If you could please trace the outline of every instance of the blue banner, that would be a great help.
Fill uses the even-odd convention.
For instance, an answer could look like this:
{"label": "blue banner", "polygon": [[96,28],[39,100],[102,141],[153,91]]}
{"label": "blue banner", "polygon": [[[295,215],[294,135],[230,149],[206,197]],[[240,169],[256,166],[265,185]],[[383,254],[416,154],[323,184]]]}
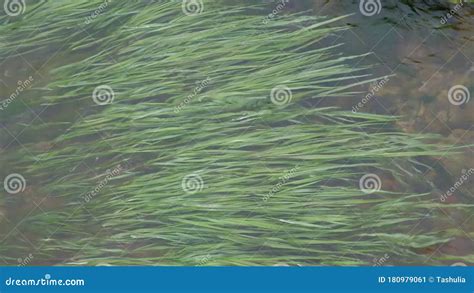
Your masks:
{"label": "blue banner", "polygon": [[144,292],[289,292],[405,292],[425,292],[474,293],[474,267],[0,267],[0,292]]}
{"label": "blue banner", "polygon": [[474,267],[282,267],[22,267],[0,267],[1,284],[0,292],[129,292],[271,292],[388,292],[425,292],[474,293]]}

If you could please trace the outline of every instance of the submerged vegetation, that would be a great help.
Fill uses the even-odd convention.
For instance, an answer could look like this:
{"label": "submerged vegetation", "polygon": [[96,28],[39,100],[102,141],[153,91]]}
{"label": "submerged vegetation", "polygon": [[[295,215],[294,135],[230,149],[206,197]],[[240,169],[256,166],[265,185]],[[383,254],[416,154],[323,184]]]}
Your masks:
{"label": "submerged vegetation", "polygon": [[[48,81],[32,89],[37,93],[30,103],[32,107],[46,107],[57,115],[44,124],[27,126],[29,132],[51,132],[46,136],[32,139],[21,148],[5,150],[0,158],[4,173],[21,173],[34,194],[48,204],[24,215],[10,227],[1,229],[0,257],[14,265],[18,258],[33,254],[33,264],[115,265],[376,265],[375,259],[388,256],[393,264],[439,264],[460,258],[449,254],[428,255],[421,252],[449,241],[463,232],[448,228],[441,212],[473,211],[472,206],[464,204],[443,205],[428,187],[414,191],[409,182],[422,180],[423,158],[441,156],[452,150],[449,146],[432,144],[436,136],[407,134],[395,128],[396,117],[340,110],[336,106],[318,107],[320,100],[355,94],[355,86],[379,80],[384,77],[371,76],[368,67],[353,68],[347,61],[362,57],[338,55],[338,44],[322,44],[323,38],[345,29],[341,18],[330,19],[302,14],[280,14],[268,20],[268,10],[260,6],[241,7],[210,3],[191,16],[179,2],[155,3],[151,1],[116,1],[100,6],[100,12],[91,17],[101,4],[82,1],[43,1],[19,19],[2,18],[0,57],[18,54],[39,54],[51,49],[71,58],[50,70]],[[12,196],[2,191],[0,202],[10,209],[22,203],[21,195]],[[360,186],[360,178],[368,174],[376,177],[375,187],[368,191]],[[24,113],[6,116],[10,122]],[[75,108],[65,116],[59,113],[71,107]],[[474,261],[472,254],[465,262]]]}

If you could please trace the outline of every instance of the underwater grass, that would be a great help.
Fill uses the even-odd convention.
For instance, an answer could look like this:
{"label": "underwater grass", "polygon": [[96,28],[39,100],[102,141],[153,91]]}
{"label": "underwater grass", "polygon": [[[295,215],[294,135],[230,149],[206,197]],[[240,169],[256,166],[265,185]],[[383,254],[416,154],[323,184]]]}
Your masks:
{"label": "underwater grass", "polygon": [[[349,61],[364,56],[341,56],[337,44],[321,46],[322,39],[345,28],[337,26],[341,18],[329,19],[304,15],[283,15],[263,24],[266,11],[263,7],[240,7],[209,4],[200,15],[186,16],[176,2],[147,4],[134,1],[115,2],[86,29],[90,34],[73,34],[75,21],[81,21],[93,5],[88,1],[48,1],[25,17],[1,28],[9,44],[0,46],[0,55],[8,55],[18,43],[19,51],[30,53],[61,44],[65,35],[70,35],[73,41],[62,44],[64,52],[86,51],[88,57],[52,70],[52,81],[45,87],[36,103],[54,108],[70,103],[81,103],[80,113],[65,123],[55,122],[47,126],[67,126],[51,141],[49,150],[38,149],[34,142],[24,144],[27,149],[10,150],[2,159],[2,165],[13,166],[33,182],[38,182],[35,192],[61,202],[60,207],[32,213],[20,221],[18,227],[9,233],[0,248],[2,258],[12,263],[32,251],[37,264],[115,265],[373,265],[373,259],[388,254],[395,264],[440,264],[454,255],[423,255],[419,250],[448,242],[461,232],[443,229],[446,220],[437,208],[472,212],[468,205],[441,205],[426,186],[425,192],[411,190],[409,182],[420,181],[423,173],[412,160],[422,157],[445,155],[450,148],[426,143],[435,136],[403,133],[394,126],[397,117],[343,111],[335,107],[316,107],[320,99],[355,94],[354,86],[377,80],[368,73],[368,68],[351,68]],[[368,172],[382,177],[382,189],[369,195],[359,189],[359,179]],[[99,107],[91,98],[95,88],[105,85],[114,90],[104,95],[111,103]],[[47,14],[52,18],[36,37],[21,41]],[[272,91],[283,88],[284,103],[272,103]],[[422,219],[436,224],[429,229],[413,230]],[[385,188],[383,183],[394,181],[396,188]],[[46,127],[31,125],[32,131]],[[28,234],[29,243],[21,239]]]}

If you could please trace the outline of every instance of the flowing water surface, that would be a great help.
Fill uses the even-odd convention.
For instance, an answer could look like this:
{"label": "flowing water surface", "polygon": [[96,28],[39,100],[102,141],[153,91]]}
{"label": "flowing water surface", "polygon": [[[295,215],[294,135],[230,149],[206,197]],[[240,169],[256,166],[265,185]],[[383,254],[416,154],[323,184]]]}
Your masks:
{"label": "flowing water surface", "polygon": [[[408,176],[407,188],[388,177],[382,177],[383,189],[395,191],[408,189],[429,194],[446,205],[462,203],[474,204],[474,180],[470,178],[462,182],[452,195],[446,196],[446,192],[474,168],[474,100],[453,101],[449,99],[450,88],[461,85],[468,90],[471,96],[474,91],[474,12],[472,3],[465,2],[455,10],[456,4],[448,1],[384,1],[380,12],[370,16],[362,15],[358,1],[340,1],[290,0],[276,2],[264,1],[269,13],[276,17],[296,12],[335,17],[348,14],[337,24],[350,26],[348,30],[333,33],[320,43],[324,45],[342,44],[337,50],[347,55],[370,54],[360,59],[347,61],[354,67],[369,66],[373,76],[386,77],[379,82],[358,86],[357,93],[349,97],[332,97],[313,100],[311,107],[328,107],[337,106],[349,111],[375,113],[400,117],[395,125],[407,133],[440,134],[440,140],[453,144],[453,153],[421,159],[419,168],[423,172],[415,172],[401,163],[390,161],[385,162]],[[48,89],[48,85],[55,80],[51,71],[60,66],[89,57],[96,46],[92,43],[89,48],[73,51],[64,51],[61,46],[47,46],[39,50],[25,51],[20,48],[0,61],[0,100],[6,100],[14,94],[15,98],[0,112],[0,179],[16,171],[16,162],[6,159],[19,150],[36,153],[46,152],[55,146],[49,141],[69,130],[70,123],[77,122],[96,110],[83,101],[71,101],[57,105],[47,105],[39,99]],[[25,218],[52,210],[60,209],[68,204],[59,197],[50,197],[40,192],[41,181],[28,177],[25,190],[15,195],[0,192],[0,243],[16,243],[20,246],[29,245],[34,252],[36,234],[31,231],[23,231],[21,227]],[[445,254],[459,256],[459,259],[447,259],[442,262],[449,265],[458,262],[466,264],[474,263],[474,259],[464,259],[474,251],[474,216],[469,213],[457,213],[437,208],[436,212],[441,219],[432,218],[429,213],[414,224],[410,234],[422,233],[437,225],[445,225],[445,229],[461,231],[447,243],[420,248],[416,253],[426,255],[428,259],[425,264],[430,264],[429,258]],[[390,251],[385,255],[374,255],[370,262],[376,265],[389,265],[406,264],[407,260],[390,258]],[[29,256],[10,252],[7,257],[0,254],[0,262],[11,265],[22,264]],[[228,5],[258,3],[263,1],[228,1]],[[62,255],[55,255],[48,263],[53,264],[61,262]],[[10,46],[19,46],[28,40],[19,40]],[[27,262],[33,264],[45,264],[33,258]],[[92,225],[87,228],[92,233],[98,228]],[[107,6],[102,13],[107,17]],[[106,21],[99,16],[95,21]],[[83,37],[88,39],[87,32],[83,32]],[[88,166],[75,166],[78,170]],[[116,73],[126,75],[126,71]],[[50,174],[55,177],[63,174]]]}

